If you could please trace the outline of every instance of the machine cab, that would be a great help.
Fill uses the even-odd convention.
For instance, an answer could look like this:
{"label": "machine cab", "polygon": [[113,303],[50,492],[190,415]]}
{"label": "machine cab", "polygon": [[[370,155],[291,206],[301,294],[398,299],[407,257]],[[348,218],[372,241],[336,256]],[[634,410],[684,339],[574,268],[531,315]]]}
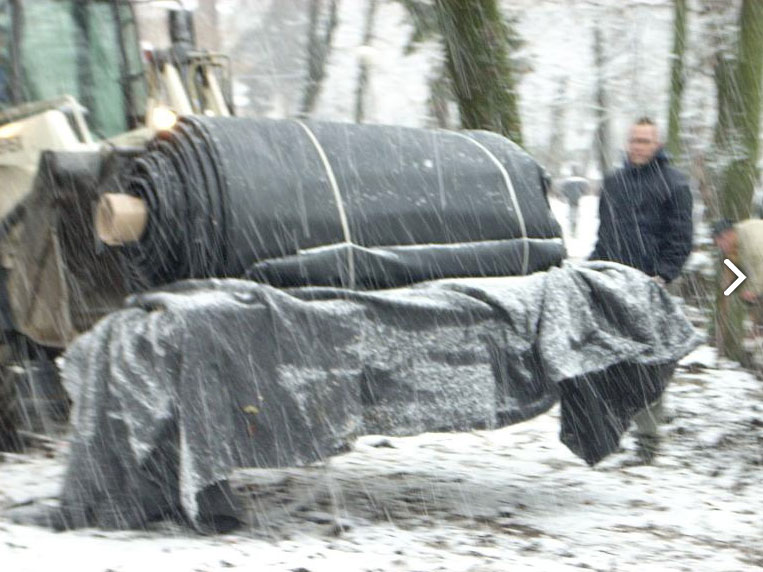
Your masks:
{"label": "machine cab", "polygon": [[0,109],[5,110],[21,105],[54,100],[63,96],[71,96],[84,107],[88,127],[98,138],[107,138],[135,128],[143,123],[145,114],[146,88],[134,14],[131,5],[125,0],[38,0],[32,2],[18,0],[0,0]]}

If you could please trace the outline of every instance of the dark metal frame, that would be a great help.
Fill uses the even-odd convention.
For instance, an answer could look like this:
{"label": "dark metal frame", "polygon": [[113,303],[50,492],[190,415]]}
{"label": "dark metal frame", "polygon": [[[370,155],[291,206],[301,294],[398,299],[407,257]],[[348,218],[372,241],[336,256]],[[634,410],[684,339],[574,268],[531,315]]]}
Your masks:
{"label": "dark metal frame", "polygon": [[[134,84],[137,79],[146,77],[143,69],[136,73],[130,73],[130,59],[127,46],[128,40],[125,28],[131,23],[135,28],[133,43],[139,47],[139,39],[137,33],[137,21],[133,7],[129,0],[75,0],[73,6],[75,19],[79,22],[82,29],[88,31],[86,5],[95,2],[107,2],[111,5],[117,41],[119,45],[120,82],[123,99],[127,125],[130,130],[142,124],[144,118],[140,111],[139,102],[136,102]],[[9,0],[9,6],[11,11],[10,50],[11,66],[10,89],[11,100],[15,106],[27,102],[29,94],[24,93],[23,70],[21,61],[24,20],[23,0]],[[82,84],[93,83],[85,76],[90,76],[87,54],[78,54],[78,83]],[[122,9],[128,7],[131,14],[130,22],[124,20]],[[89,96],[85,95],[82,104],[89,108]],[[89,90],[82,90],[83,95]]]}

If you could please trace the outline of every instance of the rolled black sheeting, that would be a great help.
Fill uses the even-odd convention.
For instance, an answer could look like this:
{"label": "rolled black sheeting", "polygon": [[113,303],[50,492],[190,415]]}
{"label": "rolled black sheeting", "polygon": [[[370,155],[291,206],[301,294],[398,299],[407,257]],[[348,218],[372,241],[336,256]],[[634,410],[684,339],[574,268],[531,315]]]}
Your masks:
{"label": "rolled black sheeting", "polygon": [[186,117],[170,135],[156,140],[127,176],[127,191],[146,200],[152,217],[140,244],[122,249],[131,276],[144,288],[188,278],[245,276],[277,286],[330,285],[365,288],[389,287],[441,277],[514,275],[543,270],[559,263],[564,256],[559,227],[551,214],[545,194],[543,173],[536,162],[509,140],[491,133],[435,131],[397,127],[255,119]]}

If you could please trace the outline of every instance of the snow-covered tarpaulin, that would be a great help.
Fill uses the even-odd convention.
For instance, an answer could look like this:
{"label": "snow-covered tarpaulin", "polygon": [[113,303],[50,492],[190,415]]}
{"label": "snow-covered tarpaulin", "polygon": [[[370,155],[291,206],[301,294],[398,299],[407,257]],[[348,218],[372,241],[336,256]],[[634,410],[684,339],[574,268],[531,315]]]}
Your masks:
{"label": "snow-covered tarpaulin", "polygon": [[135,527],[173,510],[197,524],[209,508],[202,492],[225,482],[235,466],[273,467],[310,463],[344,450],[358,434],[401,434],[500,427],[539,415],[561,399],[561,438],[570,449],[592,465],[614,450],[632,415],[661,394],[672,366],[698,344],[697,335],[669,294],[641,272],[612,263],[588,262],[521,277],[449,279],[392,290],[365,292],[316,287],[285,290],[241,280],[188,281],[132,298],[125,309],[108,316],[72,345],[65,356],[64,376],[76,402],[75,432],[60,504],[69,526]]}

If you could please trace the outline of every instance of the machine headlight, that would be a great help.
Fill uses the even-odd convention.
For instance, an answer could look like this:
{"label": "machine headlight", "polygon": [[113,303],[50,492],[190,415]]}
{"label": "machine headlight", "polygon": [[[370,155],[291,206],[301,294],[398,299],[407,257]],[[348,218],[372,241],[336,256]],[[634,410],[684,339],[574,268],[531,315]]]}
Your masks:
{"label": "machine headlight", "polygon": [[168,131],[177,123],[178,117],[175,112],[167,107],[162,106],[158,106],[151,111],[150,122],[151,127],[158,131]]}
{"label": "machine headlight", "polygon": [[8,139],[16,136],[22,131],[23,127],[22,123],[15,122],[0,126],[0,139]]}

